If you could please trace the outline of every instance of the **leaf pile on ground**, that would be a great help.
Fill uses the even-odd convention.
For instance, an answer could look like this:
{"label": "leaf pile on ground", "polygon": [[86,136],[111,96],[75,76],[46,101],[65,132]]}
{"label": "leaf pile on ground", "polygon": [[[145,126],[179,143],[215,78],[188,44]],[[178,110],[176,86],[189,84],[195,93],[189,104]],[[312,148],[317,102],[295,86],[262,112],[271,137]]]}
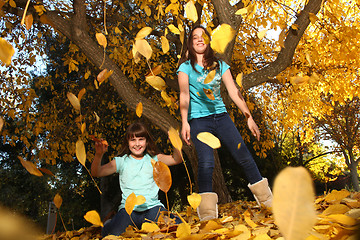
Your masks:
{"label": "leaf pile on ground", "polygon": [[[242,240],[251,239],[255,240],[278,239],[284,239],[280,231],[275,222],[271,209],[257,207],[256,202],[248,201],[237,201],[219,205],[219,219],[200,222],[196,213],[190,206],[186,211],[179,213],[185,223],[177,225],[173,224],[166,215],[160,216],[158,223],[150,223],[145,225],[139,230],[130,227],[120,236],[109,236],[101,238],[100,231],[100,227],[93,226],[75,231],[70,231],[49,235],[43,236],[42,239],[47,240],[63,240],[67,239],[76,240],[84,240],[101,239],[105,240],[120,239],[142,239],[146,240],[155,239],[231,239]],[[317,222],[310,233],[304,233],[305,237],[299,238],[312,240],[319,239],[346,239],[355,240],[360,239],[358,233],[360,226],[360,193],[343,190],[340,191],[334,190],[330,193],[316,198],[315,202],[315,206],[317,213]],[[296,226],[292,226],[291,219],[289,215],[289,228],[296,228]]]}

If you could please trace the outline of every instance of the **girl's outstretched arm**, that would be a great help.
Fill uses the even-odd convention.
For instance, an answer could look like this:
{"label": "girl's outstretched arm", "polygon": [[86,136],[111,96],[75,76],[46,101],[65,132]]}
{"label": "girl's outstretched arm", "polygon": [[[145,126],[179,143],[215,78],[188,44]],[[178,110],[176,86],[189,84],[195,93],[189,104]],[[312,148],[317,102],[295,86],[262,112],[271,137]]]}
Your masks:
{"label": "girl's outstretched arm", "polygon": [[181,153],[178,149],[174,148],[173,151],[173,155],[159,154],[157,156],[159,161],[163,162],[164,163],[169,166],[171,166],[176,165],[182,162],[182,158]]}
{"label": "girl's outstretched arm", "polygon": [[105,144],[101,142],[95,142],[95,154],[94,159],[91,165],[91,172],[92,176],[97,177],[102,177],[110,175],[116,172],[116,164],[115,160],[113,160],[106,164],[102,165],[101,166],[101,161],[104,154],[108,150],[108,146]]}
{"label": "girl's outstretched arm", "polygon": [[190,97],[189,88],[189,79],[187,74],[183,72],[179,72],[178,75],[178,80],[180,92],[180,110],[182,122],[181,135],[183,139],[187,145],[190,145],[190,126],[188,122],[188,113]]}
{"label": "girl's outstretched arm", "polygon": [[229,69],[223,74],[222,78],[230,97],[232,100],[245,116],[246,117],[248,126],[253,135],[256,137],[259,142],[260,139],[260,132],[258,127],[253,119],[246,103],[242,95],[236,86],[233,78],[231,74],[230,69]]}

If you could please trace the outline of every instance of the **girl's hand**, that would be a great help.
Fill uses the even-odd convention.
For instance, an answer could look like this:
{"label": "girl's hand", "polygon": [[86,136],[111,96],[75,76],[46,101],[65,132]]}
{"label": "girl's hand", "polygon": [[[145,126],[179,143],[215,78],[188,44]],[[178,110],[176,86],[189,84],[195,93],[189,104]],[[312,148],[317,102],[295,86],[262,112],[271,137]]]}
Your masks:
{"label": "girl's hand", "polygon": [[108,151],[108,145],[106,141],[106,140],[101,139],[101,141],[96,141],[95,144],[95,148],[96,154],[100,154],[102,155],[106,152]]}
{"label": "girl's hand", "polygon": [[190,126],[188,122],[186,122],[182,124],[181,135],[183,139],[187,145],[190,145]]}
{"label": "girl's hand", "polygon": [[259,129],[257,125],[253,119],[254,118],[250,117],[247,120],[248,126],[254,137],[256,137],[256,138],[259,142],[260,138],[260,133]]}

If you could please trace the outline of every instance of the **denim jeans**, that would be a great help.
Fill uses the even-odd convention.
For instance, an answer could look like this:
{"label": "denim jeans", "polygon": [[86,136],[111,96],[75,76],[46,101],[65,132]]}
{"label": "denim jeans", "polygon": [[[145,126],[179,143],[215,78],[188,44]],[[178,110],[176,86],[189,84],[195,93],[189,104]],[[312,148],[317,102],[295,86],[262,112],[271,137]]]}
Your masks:
{"label": "denim jeans", "polygon": [[[250,184],[253,184],[263,179],[254,160],[235,125],[227,113],[221,113],[199,118],[192,119],[189,123],[190,124],[191,138],[195,146],[198,158],[198,180],[199,192],[212,192],[212,178],[214,166],[214,156],[213,149],[206,144],[197,139],[197,135],[201,132],[209,132],[218,138],[223,146],[224,144],[237,163],[241,166]],[[241,144],[239,149],[239,143]]]}
{"label": "denim jeans", "polygon": [[[126,228],[131,225],[134,226],[133,221],[134,222],[137,228],[141,229],[142,224],[145,222],[149,222],[153,221],[156,222],[159,216],[161,211],[168,211],[164,207],[160,206],[156,206],[152,208],[142,212],[134,211],[131,214],[131,219],[125,209],[125,208],[120,209],[114,217],[109,221],[105,223],[102,229],[102,237],[109,235],[113,235],[118,236],[125,232]],[[175,218],[176,223],[181,223],[181,219],[171,214],[171,218]]]}

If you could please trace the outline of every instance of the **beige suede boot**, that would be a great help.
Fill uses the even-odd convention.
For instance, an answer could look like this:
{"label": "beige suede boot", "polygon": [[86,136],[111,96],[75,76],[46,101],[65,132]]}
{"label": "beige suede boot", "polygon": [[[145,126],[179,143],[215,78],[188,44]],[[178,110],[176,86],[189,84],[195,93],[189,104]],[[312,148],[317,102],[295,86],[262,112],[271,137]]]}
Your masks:
{"label": "beige suede boot", "polygon": [[217,207],[218,198],[217,194],[213,192],[207,192],[205,193],[200,193],[201,197],[201,202],[197,210],[200,221],[203,221],[218,218],[218,205]]}
{"label": "beige suede boot", "polygon": [[272,205],[272,200],[273,196],[271,191],[269,187],[267,178],[263,178],[262,180],[253,184],[248,184],[249,189],[250,189],[254,196],[258,205],[261,206],[261,204],[265,205],[267,207],[271,207]]}

